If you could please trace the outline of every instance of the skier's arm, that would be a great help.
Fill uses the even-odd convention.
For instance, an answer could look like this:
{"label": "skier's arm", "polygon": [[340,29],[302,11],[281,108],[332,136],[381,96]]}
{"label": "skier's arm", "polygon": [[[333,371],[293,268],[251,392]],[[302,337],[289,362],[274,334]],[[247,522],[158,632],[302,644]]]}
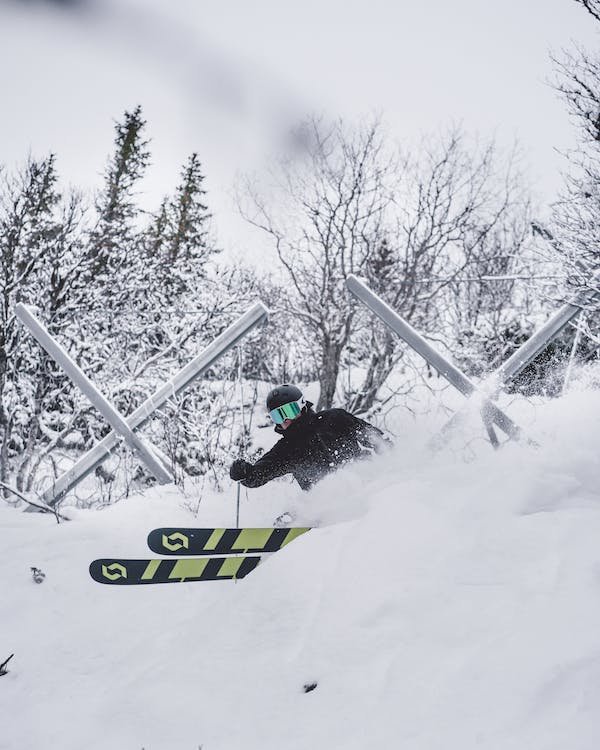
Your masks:
{"label": "skier's arm", "polygon": [[271,450],[266,453],[254,464],[248,462],[244,462],[244,475],[239,480],[241,484],[249,488],[254,488],[259,487],[274,479],[282,476],[290,472],[291,468],[284,451],[278,442]]}
{"label": "skier's arm", "polygon": [[384,435],[383,431],[368,422],[348,413],[353,422],[353,428],[359,442],[369,448],[372,449],[379,454],[385,445],[391,446],[392,442],[388,437]]}

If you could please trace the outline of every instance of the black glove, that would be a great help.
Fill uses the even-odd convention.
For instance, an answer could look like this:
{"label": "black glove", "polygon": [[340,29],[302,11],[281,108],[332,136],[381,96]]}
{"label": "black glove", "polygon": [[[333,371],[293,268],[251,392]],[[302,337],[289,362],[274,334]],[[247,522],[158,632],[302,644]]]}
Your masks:
{"label": "black glove", "polygon": [[251,464],[243,459],[236,459],[233,463],[230,468],[230,478],[235,481],[239,481],[244,479],[247,475],[248,470],[251,468]]}

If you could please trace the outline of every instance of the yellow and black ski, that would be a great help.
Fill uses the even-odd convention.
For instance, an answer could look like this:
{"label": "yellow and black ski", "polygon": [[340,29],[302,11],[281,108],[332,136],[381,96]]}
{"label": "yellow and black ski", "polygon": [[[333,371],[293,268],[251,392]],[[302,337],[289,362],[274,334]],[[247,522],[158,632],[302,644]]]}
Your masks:
{"label": "yellow and black ski", "polygon": [[179,556],[248,554],[271,553],[281,549],[299,536],[309,531],[311,527],[279,528],[189,528],[170,527],[154,529],[148,536],[148,545],[151,550],[158,554]]}
{"label": "yellow and black ski", "polygon": [[255,569],[261,560],[260,556],[234,556],[236,557],[165,559],[117,559],[111,558],[94,560],[89,567],[90,576],[99,583],[114,585],[130,585],[183,582],[190,581],[206,581],[240,579]]}

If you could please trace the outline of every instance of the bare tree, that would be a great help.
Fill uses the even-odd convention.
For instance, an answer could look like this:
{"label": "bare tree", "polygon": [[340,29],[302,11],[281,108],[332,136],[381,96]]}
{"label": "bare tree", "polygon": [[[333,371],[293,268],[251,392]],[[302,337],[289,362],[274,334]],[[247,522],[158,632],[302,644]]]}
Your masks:
{"label": "bare tree", "polygon": [[567,177],[566,187],[556,206],[553,224],[554,245],[568,266],[570,274],[574,275],[584,282],[590,271],[600,265],[600,232],[598,220],[600,213],[600,58],[577,46],[574,51],[565,51],[560,59],[554,58],[559,77],[556,87],[567,103],[568,109],[579,129],[579,142],[577,148],[568,155],[573,169]]}
{"label": "bare tree", "polygon": [[248,182],[242,213],[251,223],[265,231],[272,239],[288,282],[285,295],[280,300],[281,307],[304,324],[308,347],[312,349],[320,384],[319,409],[330,407],[334,399],[343,353],[349,342],[356,314],[356,306],[347,293],[344,282],[349,273],[363,273],[374,249],[383,238],[386,212],[391,203],[392,195],[389,183],[394,171],[394,164],[385,150],[380,126],[376,122],[353,131],[339,121],[329,126],[314,116],[304,122],[298,132],[301,153],[280,161],[274,173],[276,200],[269,201]]}
{"label": "bare tree", "polygon": [[[493,142],[481,146],[469,143],[465,135],[454,128],[444,135],[425,139],[421,148],[402,159],[394,196],[394,222],[385,241],[378,246],[367,262],[367,276],[372,287],[407,320],[420,329],[448,342],[457,342],[457,325],[452,323],[453,312],[460,311],[460,325],[470,328],[477,325],[477,315],[487,304],[479,280],[483,274],[506,272],[509,266],[507,260],[519,256],[527,223],[525,219],[527,202],[512,158],[506,162],[497,154]],[[353,411],[364,412],[375,409],[379,391],[402,356],[404,349],[386,327],[371,322],[363,331],[362,349],[366,352],[366,373],[362,384],[346,397]],[[495,287],[496,309],[500,310],[509,301],[508,280],[502,287]],[[465,305],[468,295],[473,304]]]}
{"label": "bare tree", "polygon": [[[594,288],[593,275],[600,267],[600,55],[595,51],[587,50],[580,45],[574,45],[572,49],[553,56],[557,77],[555,87],[566,103],[578,133],[578,145],[567,155],[571,166],[562,194],[554,207],[553,219],[549,227],[543,229],[545,238],[558,257],[567,281],[562,290],[564,296],[571,296],[573,289]],[[583,316],[579,324],[582,352],[588,357],[590,347],[596,352],[600,333],[597,316]],[[600,2],[596,0],[575,0],[586,9],[595,22],[600,21]]]}
{"label": "bare tree", "polygon": [[600,21],[600,0],[574,0],[583,6],[596,20]]}
{"label": "bare tree", "polygon": [[[473,145],[456,128],[441,136],[424,139],[420,148],[403,153],[386,147],[380,124],[352,131],[339,122],[327,130],[321,121],[312,118],[300,130],[305,159],[291,158],[281,162],[270,201],[252,185],[247,185],[243,214],[272,238],[288,282],[287,294],[282,295],[280,306],[303,324],[309,349],[311,342],[316,353],[315,365],[321,388],[318,409],[331,406],[337,386],[339,400],[359,414],[376,409],[378,393],[402,355],[402,348],[392,334],[348,298],[344,283],[349,272],[365,276],[373,288],[407,319],[423,329],[448,332],[447,292],[455,279],[499,270],[498,255],[519,254],[521,240],[506,230],[524,198],[513,161],[501,162],[493,143]],[[348,376],[346,383],[338,380],[342,368]]]}

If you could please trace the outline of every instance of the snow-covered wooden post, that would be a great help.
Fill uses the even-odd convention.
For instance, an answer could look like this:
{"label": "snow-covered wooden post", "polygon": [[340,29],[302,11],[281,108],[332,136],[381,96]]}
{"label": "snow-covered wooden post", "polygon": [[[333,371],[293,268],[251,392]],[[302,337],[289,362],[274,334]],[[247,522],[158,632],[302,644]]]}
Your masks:
{"label": "snow-covered wooden post", "polygon": [[[246,336],[251,330],[268,319],[269,310],[262,302],[257,302],[244,314],[224,331],[210,344],[148,398],[124,420],[132,430],[144,425],[156,410],[171,398],[176,396],[187,388],[231,348]],[[112,431],[86,453],[69,469],[55,480],[43,495],[44,502],[52,507],[68,492],[107,458],[118,443],[120,438],[116,432]]]}
{"label": "snow-covered wooden post", "polygon": [[160,484],[168,484],[173,482],[173,477],[147,443],[134,433],[123,417],[102,394],[63,348],[49,333],[28,307],[19,302],[15,309],[16,315],[46,351],[63,369],[71,379],[106,420],[117,434],[121,436],[133,450],[137,452],[150,471]]}
{"label": "snow-covered wooden post", "polygon": [[[504,385],[517,376],[538,356],[569,322],[573,320],[590,304],[600,296],[600,270],[592,276],[589,287],[580,291],[553,315],[526,341],[489,377],[479,387],[493,399]],[[440,435],[445,434],[462,419],[462,409],[455,413],[441,430]]]}
{"label": "snow-covered wooden post", "polygon": [[572,320],[589,304],[600,295],[600,270],[591,279],[590,287],[579,292],[568,302],[564,305],[539,329],[510,356],[493,374],[490,379],[494,384],[498,388],[519,374],[531,361],[537,357],[568,323]]}
{"label": "snow-covered wooden post", "polygon": [[472,381],[458,368],[432,346],[407,322],[379,297],[369,289],[367,285],[354,275],[348,275],[346,282],[347,288],[391,329],[432,366],[438,372],[465,396],[469,397],[477,392],[481,392],[484,420],[490,427],[493,422],[510,437],[517,440],[521,435],[521,430],[501,409],[482,393]]}

